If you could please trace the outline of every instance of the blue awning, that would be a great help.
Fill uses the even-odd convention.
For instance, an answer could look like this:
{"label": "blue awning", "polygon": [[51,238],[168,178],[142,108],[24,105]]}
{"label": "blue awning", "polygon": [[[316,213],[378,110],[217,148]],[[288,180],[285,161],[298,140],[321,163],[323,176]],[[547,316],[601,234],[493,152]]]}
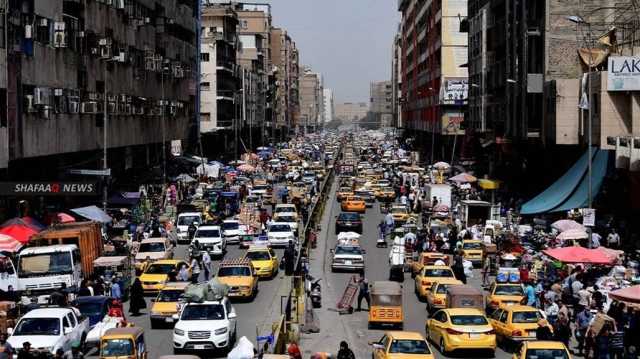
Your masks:
{"label": "blue awning", "polygon": [[[520,213],[526,215],[551,212],[567,211],[571,209],[582,208],[587,204],[588,200],[588,150],[567,172],[548,188],[540,194],[527,202],[522,207]],[[609,151],[594,148],[592,152],[592,192],[594,197],[598,192],[607,171]]]}

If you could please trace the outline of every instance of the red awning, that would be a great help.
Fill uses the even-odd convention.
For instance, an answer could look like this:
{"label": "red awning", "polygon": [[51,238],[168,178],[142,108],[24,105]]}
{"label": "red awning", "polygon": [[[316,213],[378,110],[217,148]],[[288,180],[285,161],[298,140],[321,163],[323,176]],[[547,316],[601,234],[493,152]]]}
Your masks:
{"label": "red awning", "polygon": [[543,253],[555,259],[565,263],[603,264],[608,265],[615,263],[616,260],[607,255],[603,251],[596,249],[589,249],[578,246],[573,246],[571,247],[567,247],[548,249],[543,251]]}
{"label": "red awning", "polygon": [[640,285],[636,285],[630,287],[619,289],[608,293],[609,297],[613,299],[629,303],[636,303],[640,304]]}
{"label": "red awning", "polygon": [[23,225],[15,224],[0,228],[0,234],[4,234],[14,238],[21,243],[24,244],[28,242],[32,236],[39,232],[31,227]]}

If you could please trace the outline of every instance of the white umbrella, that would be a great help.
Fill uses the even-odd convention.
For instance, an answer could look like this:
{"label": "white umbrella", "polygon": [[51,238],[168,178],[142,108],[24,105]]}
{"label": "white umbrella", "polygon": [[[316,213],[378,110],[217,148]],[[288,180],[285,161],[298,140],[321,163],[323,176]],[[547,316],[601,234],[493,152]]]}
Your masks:
{"label": "white umbrella", "polygon": [[361,235],[355,232],[340,232],[337,237],[338,241],[345,240],[350,240],[359,239]]}
{"label": "white umbrella", "polygon": [[448,163],[444,162],[438,162],[434,164],[433,167],[440,170],[446,170],[450,168],[451,167]]}
{"label": "white umbrella", "polygon": [[584,239],[588,238],[588,234],[585,230],[581,229],[570,229],[560,233],[557,237],[558,239],[563,240],[573,240]]}
{"label": "white umbrella", "polygon": [[560,232],[562,232],[570,230],[578,230],[585,231],[585,227],[579,223],[573,220],[567,219],[563,219],[553,222],[551,225],[551,227],[556,229]]}

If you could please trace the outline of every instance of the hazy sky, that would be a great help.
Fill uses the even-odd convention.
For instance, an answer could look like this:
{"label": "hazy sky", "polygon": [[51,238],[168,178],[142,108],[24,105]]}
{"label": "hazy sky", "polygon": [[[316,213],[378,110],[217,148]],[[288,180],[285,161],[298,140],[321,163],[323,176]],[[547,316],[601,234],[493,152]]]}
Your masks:
{"label": "hazy sky", "polygon": [[400,17],[397,7],[397,0],[268,0],[272,7],[273,26],[286,28],[301,52],[301,64],[309,65],[316,71],[323,74],[325,88],[334,88],[335,102],[362,101],[369,101],[369,82],[390,79],[391,68],[391,45]]}

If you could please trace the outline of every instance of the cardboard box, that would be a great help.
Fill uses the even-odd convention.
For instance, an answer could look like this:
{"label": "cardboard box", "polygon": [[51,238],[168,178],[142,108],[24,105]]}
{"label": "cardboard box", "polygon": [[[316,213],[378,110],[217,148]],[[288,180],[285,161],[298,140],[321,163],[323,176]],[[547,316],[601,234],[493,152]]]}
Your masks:
{"label": "cardboard box", "polygon": [[9,301],[0,301],[0,311],[4,312],[8,312],[14,309],[15,309],[16,305],[15,302]]}
{"label": "cardboard box", "polygon": [[591,325],[591,329],[594,335],[598,335],[598,334],[604,325],[605,323],[609,323],[612,329],[615,324],[615,320],[609,316],[606,315],[601,313],[597,313],[599,314],[596,314],[594,319]]}

